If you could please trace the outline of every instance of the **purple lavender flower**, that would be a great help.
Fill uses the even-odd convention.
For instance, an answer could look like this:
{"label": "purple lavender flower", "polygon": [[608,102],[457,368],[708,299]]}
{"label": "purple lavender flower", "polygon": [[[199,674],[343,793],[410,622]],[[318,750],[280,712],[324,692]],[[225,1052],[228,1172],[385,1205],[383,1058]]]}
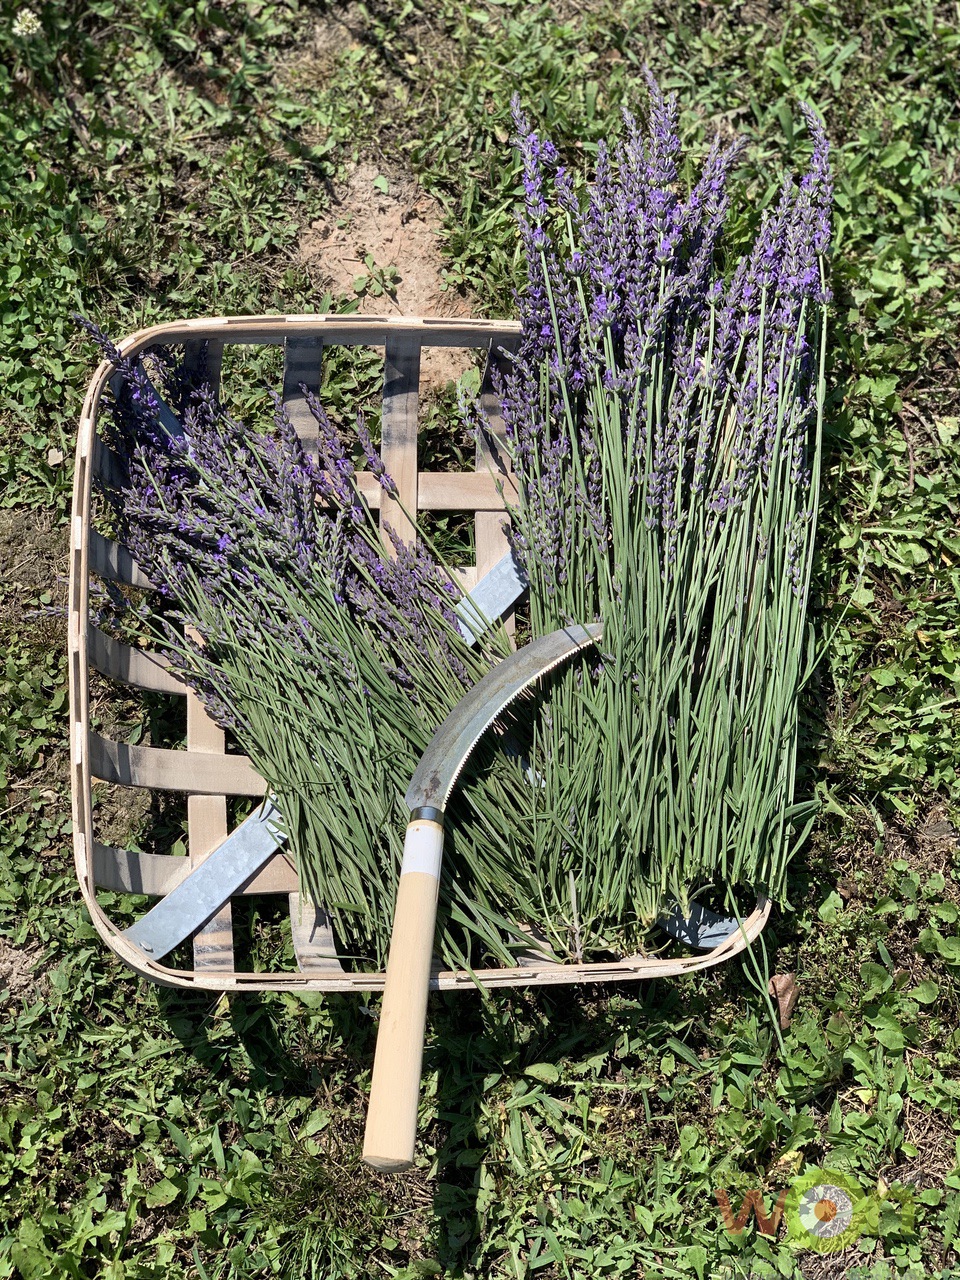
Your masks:
{"label": "purple lavender flower", "polygon": [[396,484],[386,471],[382,458],[374,446],[368,430],[362,416],[358,415],[357,424],[357,434],[368,468],[378,481],[385,493],[392,497],[396,497],[398,493]]}
{"label": "purple lavender flower", "polygon": [[[544,627],[556,621],[578,545],[593,548],[581,571],[591,586],[593,615],[603,612],[602,579],[616,593],[623,589],[616,533],[642,523],[654,540],[666,579],[673,574],[687,526],[697,519],[714,531],[748,506],[781,465],[798,494],[809,479],[806,442],[813,409],[815,363],[804,327],[824,298],[820,263],[829,239],[830,181],[827,144],[821,123],[809,108],[802,108],[815,142],[810,167],[798,184],[787,177],[750,250],[725,274],[720,254],[730,177],[744,146],[713,144],[690,191],[681,192],[678,108],[647,73],[650,107],[645,127],[625,111],[621,140],[598,145],[594,175],[582,202],[573,175],[513,103],[525,197],[520,230],[529,274],[519,300],[523,331],[521,346],[500,386],[506,435],[523,497],[514,515],[514,545],[544,606]],[[611,451],[625,450],[627,483],[611,472]]]}

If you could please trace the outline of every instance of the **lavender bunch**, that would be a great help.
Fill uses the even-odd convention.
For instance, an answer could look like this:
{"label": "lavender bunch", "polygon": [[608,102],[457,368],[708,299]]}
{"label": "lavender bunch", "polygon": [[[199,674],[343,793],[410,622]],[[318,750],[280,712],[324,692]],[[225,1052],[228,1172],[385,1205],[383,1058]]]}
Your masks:
{"label": "lavender bunch", "polygon": [[[319,429],[319,458],[309,459],[279,402],[270,432],[251,431],[227,416],[202,378],[191,380],[172,352],[154,348],[145,363],[125,361],[97,330],[88,327],[118,368],[109,442],[127,465],[123,489],[104,491],[114,528],[166,602],[151,624],[172,664],[251,759],[275,794],[306,891],[329,911],[342,956],[383,964],[389,939],[406,818],[403,791],[438,722],[507,648],[503,633],[492,630],[477,651],[465,645],[452,610],[461,593],[429,550],[395,541],[390,557],[357,487],[352,459],[317,400],[308,400]],[[526,786],[517,763],[491,752],[481,756],[453,815],[450,870],[442,889],[438,950],[449,964],[475,964],[490,955],[505,964],[529,938],[505,920],[530,921],[537,911],[535,885],[514,873],[501,823]],[[361,424],[360,439],[369,464],[388,493],[396,491]],[[171,435],[160,396],[183,428]]]}
{"label": "lavender bunch", "polygon": [[603,655],[563,674],[546,691],[530,757],[543,786],[528,791],[524,820],[555,945],[573,944],[577,953],[638,939],[663,910],[710,886],[721,892],[748,888],[782,896],[790,848],[811,807],[794,804],[798,695],[810,657],[806,625],[818,485],[826,288],[823,261],[829,242],[830,178],[826,137],[813,111],[803,108],[815,144],[802,181],[785,180],[775,207],[764,215],[753,247],[724,269],[723,228],[729,202],[728,181],[741,147],[714,144],[692,189],[681,192],[677,105],[651,81],[648,127],[625,112],[621,141],[598,149],[595,174],[586,191],[514,105],[525,197],[520,226],[528,279],[519,298],[523,343],[499,391],[520,496],[512,515],[516,550],[530,579],[531,630],[538,635],[570,622],[604,621]]}

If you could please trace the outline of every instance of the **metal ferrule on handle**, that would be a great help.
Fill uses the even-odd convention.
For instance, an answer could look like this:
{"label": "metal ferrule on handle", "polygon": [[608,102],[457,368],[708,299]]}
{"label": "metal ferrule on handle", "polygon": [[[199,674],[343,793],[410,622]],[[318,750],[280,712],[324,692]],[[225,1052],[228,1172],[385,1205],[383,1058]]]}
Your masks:
{"label": "metal ferrule on handle", "polygon": [[407,827],[379,1026],[362,1158],[373,1167],[386,1171],[401,1171],[413,1164],[430,973],[432,962],[444,834],[442,810],[418,809]]}

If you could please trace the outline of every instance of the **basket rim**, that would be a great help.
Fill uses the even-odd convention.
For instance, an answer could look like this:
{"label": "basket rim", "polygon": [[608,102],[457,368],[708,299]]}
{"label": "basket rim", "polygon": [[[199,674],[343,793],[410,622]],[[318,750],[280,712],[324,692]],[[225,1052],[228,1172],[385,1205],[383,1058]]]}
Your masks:
{"label": "basket rim", "polygon": [[[163,987],[224,991],[353,992],[382,990],[386,973],[311,971],[257,972],[173,969],[146,957],[122,933],[98,903],[93,867],[92,776],[89,748],[89,532],[97,417],[102,395],[117,365],[104,359],[89,379],[78,426],[71,520],[68,644],[70,703],[70,766],[75,870],[83,899],[98,934],[114,954],[136,973]],[[514,338],[522,333],[520,322],[507,320],[319,313],[198,317],[163,322],[127,335],[116,344],[121,358],[132,358],[159,342],[219,340],[236,344],[276,344],[288,337],[324,336],[333,344],[380,346],[390,334],[402,333],[420,337],[423,346],[491,347],[497,336]],[[525,966],[469,970],[434,970],[430,983],[432,991],[617,981],[676,976],[710,968],[744,951],[759,935],[769,919],[772,903],[763,895],[737,930],[708,952],[670,959],[639,955],[617,961],[565,964],[533,961]]]}

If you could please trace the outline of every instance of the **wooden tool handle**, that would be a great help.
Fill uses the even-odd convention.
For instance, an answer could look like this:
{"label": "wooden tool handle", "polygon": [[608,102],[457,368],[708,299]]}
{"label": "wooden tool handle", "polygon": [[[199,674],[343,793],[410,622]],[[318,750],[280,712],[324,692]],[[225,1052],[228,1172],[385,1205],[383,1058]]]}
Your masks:
{"label": "wooden tool handle", "polygon": [[417,818],[407,827],[380,1019],[362,1159],[379,1170],[398,1172],[413,1164],[429,982],[434,942],[437,901],[444,832],[441,823]]}

